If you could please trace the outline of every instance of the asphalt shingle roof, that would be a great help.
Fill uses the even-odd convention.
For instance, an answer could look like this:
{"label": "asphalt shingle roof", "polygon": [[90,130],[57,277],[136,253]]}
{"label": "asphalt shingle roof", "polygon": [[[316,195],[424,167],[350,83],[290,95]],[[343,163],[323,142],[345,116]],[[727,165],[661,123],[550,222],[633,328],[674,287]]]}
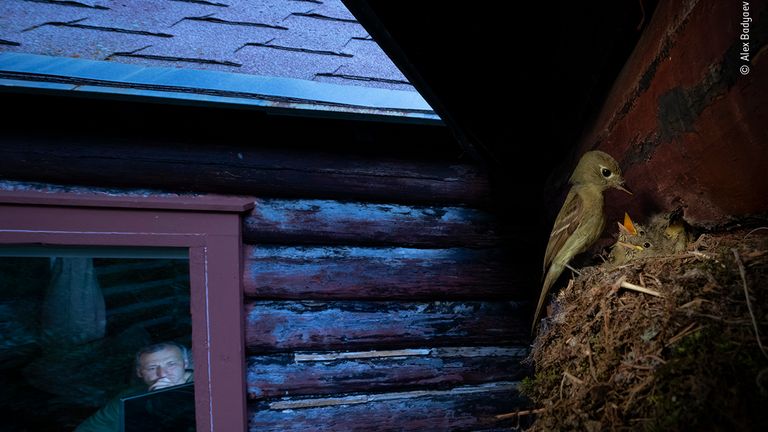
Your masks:
{"label": "asphalt shingle roof", "polygon": [[0,5],[0,52],[13,52],[116,62],[136,65],[181,68],[300,79],[344,85],[415,91],[406,79],[339,0],[97,0],[1,0]]}

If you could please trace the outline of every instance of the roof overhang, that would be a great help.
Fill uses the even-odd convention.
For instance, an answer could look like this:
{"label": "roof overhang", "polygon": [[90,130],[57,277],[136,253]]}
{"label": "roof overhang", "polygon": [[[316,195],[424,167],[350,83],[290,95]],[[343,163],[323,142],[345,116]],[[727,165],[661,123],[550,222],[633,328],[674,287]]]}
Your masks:
{"label": "roof overhang", "polygon": [[248,107],[279,115],[325,117],[440,125],[443,121],[417,92],[343,85],[288,78],[268,77],[225,72],[156,67],[146,67],[114,62],[7,52],[0,54],[0,91],[38,91],[64,94],[69,93],[111,98],[120,97],[169,103],[216,105]]}
{"label": "roof overhang", "polygon": [[[579,137],[598,109],[653,11],[655,1],[615,2],[608,0],[587,4],[562,0],[548,3],[528,2],[489,2],[477,3],[434,1],[402,2],[379,0],[341,0],[452,130],[467,151],[507,174],[519,172],[521,180],[531,183],[546,179],[548,168],[572,157]],[[531,161],[526,168],[520,166],[521,146]]]}

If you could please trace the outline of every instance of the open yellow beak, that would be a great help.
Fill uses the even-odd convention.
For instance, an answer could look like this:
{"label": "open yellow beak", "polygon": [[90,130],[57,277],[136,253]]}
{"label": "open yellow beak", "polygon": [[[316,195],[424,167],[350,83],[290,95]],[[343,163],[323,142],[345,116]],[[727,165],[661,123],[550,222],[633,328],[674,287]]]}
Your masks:
{"label": "open yellow beak", "polygon": [[623,225],[626,230],[632,235],[637,235],[637,231],[629,215],[625,212]]}
{"label": "open yellow beak", "polygon": [[634,249],[640,251],[644,250],[644,248],[642,246],[638,245],[634,245],[624,242],[618,241],[617,244],[623,247],[630,249]]}

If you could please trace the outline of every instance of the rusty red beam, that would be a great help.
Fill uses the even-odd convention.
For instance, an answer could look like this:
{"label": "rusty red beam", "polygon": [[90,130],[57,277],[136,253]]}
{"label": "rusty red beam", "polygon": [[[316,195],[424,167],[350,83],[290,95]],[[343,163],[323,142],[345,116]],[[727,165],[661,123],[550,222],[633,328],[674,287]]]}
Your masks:
{"label": "rusty red beam", "polygon": [[618,195],[606,197],[606,212],[610,220],[620,220],[626,210],[642,222],[654,213],[684,207],[686,220],[695,225],[717,227],[768,212],[768,184],[765,173],[768,168],[768,134],[765,123],[768,106],[768,56],[764,55],[768,36],[768,1],[726,2],[715,0],[703,0],[694,2],[659,2],[648,25],[609,94],[597,119],[587,130],[579,146],[582,151],[600,149],[614,156],[623,168],[627,184],[634,194],[631,200]]}

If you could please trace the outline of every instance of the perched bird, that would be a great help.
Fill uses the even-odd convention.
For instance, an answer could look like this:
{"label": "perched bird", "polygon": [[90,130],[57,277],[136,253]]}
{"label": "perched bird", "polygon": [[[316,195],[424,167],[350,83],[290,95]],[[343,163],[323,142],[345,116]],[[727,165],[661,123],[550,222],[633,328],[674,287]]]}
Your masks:
{"label": "perched bird", "polygon": [[622,265],[634,259],[654,256],[674,254],[685,251],[690,240],[690,231],[686,223],[682,218],[682,209],[671,212],[654,215],[645,226],[632,221],[629,215],[625,213],[624,224],[619,224],[619,233],[617,241],[612,248],[608,261],[615,265]]}
{"label": "perched bird", "polygon": [[535,330],[542,307],[550,289],[572,258],[590,247],[600,237],[605,224],[603,192],[609,188],[615,188],[631,194],[623,185],[624,181],[618,163],[609,155],[600,151],[589,151],[582,156],[569,180],[572,186],[561,209],[558,214],[551,232],[544,259],[544,280],[533,322],[532,331]]}

